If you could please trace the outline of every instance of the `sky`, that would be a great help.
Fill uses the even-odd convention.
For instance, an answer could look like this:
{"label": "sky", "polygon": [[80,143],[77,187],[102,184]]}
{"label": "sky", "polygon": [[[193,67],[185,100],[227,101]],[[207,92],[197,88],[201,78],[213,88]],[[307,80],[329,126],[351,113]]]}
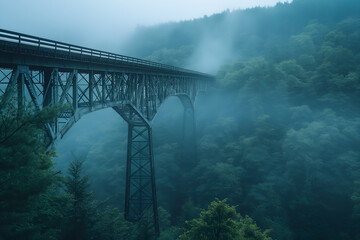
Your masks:
{"label": "sky", "polygon": [[[1,0],[0,5],[0,28],[43,37],[64,42],[110,51],[116,51],[134,30],[138,26],[145,26],[174,21],[186,20],[203,17],[203,16],[221,12],[227,9],[231,10],[236,9],[244,9],[259,6],[273,6],[280,0]],[[279,2],[289,2],[286,0],[282,0]]]}

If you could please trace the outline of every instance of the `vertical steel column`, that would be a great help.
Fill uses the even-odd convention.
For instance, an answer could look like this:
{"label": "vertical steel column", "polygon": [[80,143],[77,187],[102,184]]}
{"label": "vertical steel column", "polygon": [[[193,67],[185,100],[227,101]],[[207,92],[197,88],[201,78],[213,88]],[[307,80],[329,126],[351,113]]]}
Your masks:
{"label": "vertical steel column", "polygon": [[52,77],[52,71],[51,69],[47,69],[45,70],[44,71],[44,77],[43,94],[44,92],[43,101],[43,107],[48,106],[54,104],[54,80]]}
{"label": "vertical steel column", "polygon": [[149,98],[150,85],[150,81],[151,77],[149,76],[144,75],[145,92],[145,99],[144,97],[146,111],[146,115],[147,119],[150,119],[150,108],[151,100],[153,100]]}
{"label": "vertical steel column", "polygon": [[75,113],[78,108],[78,87],[77,74],[77,70],[74,74],[72,81],[72,85],[73,91],[72,95],[73,99],[73,108]]}
{"label": "vertical steel column", "polygon": [[159,235],[159,222],[157,208],[157,203],[155,179],[154,166],[154,161],[152,141],[152,132],[149,124],[141,115],[141,114],[130,105],[123,108],[115,107],[114,108],[124,119],[128,124],[128,135],[127,158],[126,186],[125,197],[125,218],[129,221],[138,221],[142,218],[144,214],[153,214],[155,234]]}
{"label": "vertical steel column", "polygon": [[149,156],[151,157],[149,158],[150,164],[150,169],[151,181],[152,201],[153,212],[154,226],[156,236],[159,236],[160,234],[159,224],[158,209],[157,204],[156,185],[155,179],[154,160],[153,146],[152,137],[152,130],[150,126],[149,125],[147,126],[148,134]]}
{"label": "vertical steel column", "polygon": [[[58,84],[59,78],[59,72],[57,68],[55,68],[54,70],[53,68],[52,76],[54,85],[53,89],[54,88],[53,94],[54,98],[54,104],[58,104],[59,98],[59,91],[58,93],[59,87],[59,82]],[[56,116],[55,121],[54,131],[57,137],[58,131],[59,133],[58,123],[58,119]]]}
{"label": "vertical steel column", "polygon": [[18,115],[21,116],[22,114],[25,103],[25,90],[24,73],[20,74],[16,80],[17,82],[17,92],[18,110]]}
{"label": "vertical steel column", "polygon": [[102,87],[101,100],[102,104],[105,104],[106,100],[106,81],[105,76],[106,78],[106,74],[104,71],[101,75],[101,83]]}
{"label": "vertical steel column", "polygon": [[[44,72],[43,96],[43,100],[42,107],[50,106],[56,104],[57,90],[56,91],[55,80],[55,76],[58,74],[56,70],[50,69],[45,69]],[[47,132],[49,139],[49,146],[56,136],[57,132],[57,130],[58,120],[56,116],[53,120],[46,124],[45,124],[47,131]]]}
{"label": "vertical steel column", "polygon": [[90,109],[92,112],[94,104],[93,98],[94,94],[94,92],[93,94],[94,86],[94,73],[95,72],[91,71],[89,73],[89,101]]}
{"label": "vertical steel column", "polygon": [[111,88],[110,101],[112,101],[112,103],[115,99],[115,85],[116,87],[115,82],[115,78],[116,80],[115,76],[116,76],[114,72],[111,74]]}

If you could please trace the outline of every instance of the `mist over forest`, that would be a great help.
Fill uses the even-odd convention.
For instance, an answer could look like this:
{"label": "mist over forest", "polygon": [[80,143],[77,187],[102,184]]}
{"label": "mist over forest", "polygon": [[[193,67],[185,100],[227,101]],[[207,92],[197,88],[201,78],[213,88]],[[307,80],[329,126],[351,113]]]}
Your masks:
{"label": "mist over forest", "polygon": [[[329,239],[356,240],[360,238],[360,0],[294,0],[290,3],[280,3],[273,7],[229,11],[193,20],[137,28],[134,34],[121,48],[125,54],[153,61],[213,74],[217,80],[207,91],[198,93],[195,103],[197,153],[190,168],[182,157],[183,106],[178,98],[170,97],[163,103],[152,124],[153,133],[155,170],[161,234],[158,239],[198,240],[203,239],[241,239],[314,240]],[[10,205],[0,191],[1,224],[0,239],[154,239],[147,231],[144,222],[133,224],[123,220],[126,162],[127,124],[113,109],[107,109],[86,115],[70,130],[56,147],[56,156],[49,157],[54,164],[54,172],[59,170],[70,182],[69,163],[77,159],[84,159],[81,176],[87,175],[84,199],[80,208],[87,213],[81,231],[75,238],[71,238],[70,220],[59,209],[71,209],[72,196],[59,194],[55,200],[45,193],[46,198],[36,197],[37,201],[46,202],[45,206],[20,200],[16,203],[43,210],[40,215],[30,211],[13,214],[10,222],[5,221],[11,211],[4,208]],[[228,234],[218,238],[208,235],[212,228],[210,221],[218,209],[225,211],[232,224]],[[28,228],[40,233],[23,238],[22,231],[29,232]],[[1,160],[10,147],[0,145]],[[18,216],[31,216],[29,222],[20,222]],[[7,193],[12,191],[9,185]],[[0,171],[4,174],[5,166]]]}

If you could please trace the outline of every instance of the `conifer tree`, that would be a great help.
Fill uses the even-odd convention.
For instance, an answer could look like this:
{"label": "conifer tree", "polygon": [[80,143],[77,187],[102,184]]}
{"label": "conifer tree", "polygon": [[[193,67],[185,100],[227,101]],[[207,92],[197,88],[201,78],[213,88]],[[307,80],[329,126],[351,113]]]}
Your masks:
{"label": "conifer tree", "polygon": [[[57,113],[58,107],[45,108],[40,111],[36,110],[30,105],[23,109],[20,114],[14,106],[13,101],[8,95],[4,95],[0,100],[0,183],[1,187],[0,194],[0,233],[1,239],[54,239],[60,231],[59,225],[53,223],[63,218],[59,210],[58,200],[56,196],[52,194],[60,176],[52,168],[52,159],[55,155],[53,150],[47,151],[43,137],[45,134],[44,127],[44,123],[50,121]],[[51,221],[47,221],[50,217],[52,213]]]}
{"label": "conifer tree", "polygon": [[84,160],[80,160],[76,158],[70,163],[68,171],[69,175],[66,179],[65,188],[65,192],[71,195],[73,199],[73,202],[68,214],[69,214],[67,225],[67,231],[65,234],[65,239],[71,239],[76,240],[85,239],[89,239],[91,235],[91,227],[94,223],[94,218],[96,214],[96,209],[94,206],[95,202],[93,196],[89,190],[90,185],[88,181],[88,176],[83,174],[83,166]]}

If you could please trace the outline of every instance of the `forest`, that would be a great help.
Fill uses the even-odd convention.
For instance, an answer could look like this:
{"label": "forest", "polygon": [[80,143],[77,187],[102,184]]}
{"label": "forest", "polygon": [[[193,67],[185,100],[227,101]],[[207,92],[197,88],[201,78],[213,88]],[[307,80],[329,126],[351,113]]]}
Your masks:
{"label": "forest", "polygon": [[197,145],[197,155],[190,168],[181,159],[181,130],[183,110],[178,99],[171,97],[164,103],[153,122],[156,179],[161,235],[157,238],[149,227],[152,218],[146,216],[138,223],[125,222],[123,215],[125,184],[127,126],[125,122],[111,110],[105,110],[87,115],[73,127],[56,148],[49,153],[38,137],[43,130],[43,123],[54,117],[62,106],[42,110],[39,114],[27,108],[20,118],[12,111],[11,100],[3,96],[0,102],[0,239],[125,239],[232,240],[319,240],[326,239],[359,240],[360,234],[360,2],[355,0],[294,0],[290,3],[280,3],[273,7],[229,11],[188,21],[174,22],[147,27],[139,27],[126,45],[126,54],[154,61],[210,73],[216,75],[216,81],[206,92],[198,94],[195,104]]}

